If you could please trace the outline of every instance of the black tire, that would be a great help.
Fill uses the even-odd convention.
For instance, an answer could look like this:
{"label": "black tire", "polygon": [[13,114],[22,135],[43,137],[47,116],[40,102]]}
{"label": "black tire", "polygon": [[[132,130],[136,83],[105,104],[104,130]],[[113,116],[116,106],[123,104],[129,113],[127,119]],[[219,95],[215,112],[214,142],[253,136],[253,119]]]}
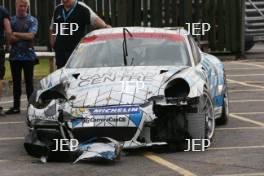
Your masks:
{"label": "black tire", "polygon": [[171,140],[167,141],[169,149],[169,150],[173,152],[182,151],[188,148],[186,139],[190,139],[191,138],[188,133],[187,129],[184,129],[188,126],[186,126],[187,122],[185,119],[185,115],[182,113],[180,113],[176,115],[169,119],[167,127],[170,132],[171,136]]}
{"label": "black tire", "polygon": [[31,156],[37,157],[38,158],[44,156],[46,156],[48,153],[48,148],[45,144],[38,140],[37,134],[35,130],[29,130],[29,132],[25,137],[24,147],[27,153]]}
{"label": "black tire", "polygon": [[226,125],[228,123],[229,119],[229,98],[227,85],[226,76],[224,73],[224,93],[223,106],[222,110],[221,115],[220,117],[216,119],[216,124],[219,125]]}
{"label": "black tire", "polygon": [[[203,94],[200,98],[199,105],[199,112],[201,113],[205,113],[205,126],[204,130],[205,134],[204,139],[208,139],[212,142],[214,138],[215,126],[215,118],[214,107],[212,98],[207,90],[205,89]],[[207,114],[210,113],[212,114]],[[210,128],[212,129],[209,129]]]}
{"label": "black tire", "polygon": [[227,88],[225,88],[224,99],[224,104],[222,110],[221,117],[216,119],[216,124],[219,125],[226,125],[228,123],[229,119],[229,101]]}
{"label": "black tire", "polygon": [[[204,113],[204,117],[202,114],[202,120],[204,120],[204,122],[201,122],[202,125],[204,129],[205,130],[201,132],[200,129],[202,128],[198,127],[193,131],[198,130],[199,130],[198,133],[203,134],[201,137],[203,139],[209,139],[211,143],[212,142],[214,138],[215,124],[215,120],[214,107],[212,99],[210,95],[207,90],[205,90],[199,101],[198,108],[199,113]],[[171,151],[182,151],[188,148],[186,139],[192,139],[193,137],[189,133],[184,136],[181,136],[185,139],[182,139],[177,142],[167,142]],[[173,124],[173,122],[175,121],[171,121],[172,126]],[[211,117],[209,117],[207,116],[211,115]],[[180,119],[178,115],[178,120]],[[211,128],[210,130],[209,132],[209,128]],[[210,123],[209,121],[210,118]]]}
{"label": "black tire", "polygon": [[66,151],[65,152],[59,151],[51,151],[56,148],[54,141],[46,142],[39,140],[38,136],[35,130],[31,130],[27,136],[25,138],[24,147],[27,153],[31,156],[38,158],[43,157],[43,156],[47,158],[47,161],[58,161],[56,162],[63,161],[73,161],[73,159],[72,158],[74,153]]}
{"label": "black tire", "polygon": [[255,44],[255,43],[252,36],[246,36],[245,39],[245,51],[250,51],[248,50],[252,49]]}

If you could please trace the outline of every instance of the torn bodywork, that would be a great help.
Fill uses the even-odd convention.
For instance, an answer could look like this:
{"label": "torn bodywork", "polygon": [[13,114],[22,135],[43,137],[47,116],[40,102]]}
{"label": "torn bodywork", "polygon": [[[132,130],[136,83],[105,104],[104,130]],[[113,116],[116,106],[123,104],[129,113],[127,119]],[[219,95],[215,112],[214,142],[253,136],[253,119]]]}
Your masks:
{"label": "torn bodywork", "polygon": [[[158,75],[164,82],[156,88],[153,92],[164,92],[164,94],[157,94],[146,99],[140,104],[132,104],[101,106],[95,106],[91,107],[84,105],[81,107],[76,106],[76,97],[79,97],[78,93],[71,94],[72,90],[70,85],[65,80],[60,84],[54,86],[34,93],[31,98],[28,110],[28,125],[32,128],[25,145],[30,154],[30,144],[35,147],[36,153],[42,153],[46,156],[52,149],[54,139],[77,139],[81,145],[86,141],[94,137],[99,138],[104,137],[108,137],[118,141],[122,148],[132,148],[173,142],[178,143],[182,142],[187,138],[202,138],[203,134],[198,132],[198,129],[203,128],[195,121],[200,121],[200,118],[205,118],[201,115],[199,116],[197,105],[199,104],[199,95],[191,98],[187,96],[195,93],[193,92],[202,92],[202,90],[197,91],[197,87],[193,86],[191,90],[188,82],[181,78],[168,76],[164,72],[162,76]],[[123,98],[132,95],[123,95]],[[88,100],[82,100],[84,104]],[[180,71],[185,71],[183,67]],[[145,88],[151,92],[150,88]],[[73,78],[78,81],[79,79]]]}

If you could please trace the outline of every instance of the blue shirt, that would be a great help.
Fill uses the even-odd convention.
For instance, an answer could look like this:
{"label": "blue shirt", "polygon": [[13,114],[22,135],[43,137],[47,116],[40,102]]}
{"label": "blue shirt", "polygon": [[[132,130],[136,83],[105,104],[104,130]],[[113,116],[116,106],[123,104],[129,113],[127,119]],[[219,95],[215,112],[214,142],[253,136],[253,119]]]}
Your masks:
{"label": "blue shirt", "polygon": [[[11,60],[32,61],[36,59],[36,55],[33,47],[34,43],[34,41],[32,40],[21,40],[17,42],[12,44],[11,46],[10,56],[10,60]],[[33,33],[36,34],[38,30],[38,23],[37,19],[29,15],[24,17],[19,17],[15,16],[11,17],[11,27],[13,32],[29,33]]]}
{"label": "blue shirt", "polygon": [[0,6],[0,39],[3,40],[4,38],[4,19],[7,18],[9,19],[10,17],[8,12],[4,7]]}

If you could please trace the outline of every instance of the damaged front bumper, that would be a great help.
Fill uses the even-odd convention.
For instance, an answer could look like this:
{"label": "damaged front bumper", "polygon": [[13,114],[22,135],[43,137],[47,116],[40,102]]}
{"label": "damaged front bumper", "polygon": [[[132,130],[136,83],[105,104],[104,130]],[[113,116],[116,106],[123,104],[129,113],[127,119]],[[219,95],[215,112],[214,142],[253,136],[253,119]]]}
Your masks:
{"label": "damaged front bumper", "polygon": [[[135,148],[147,146],[167,144],[167,141],[162,137],[157,137],[161,126],[159,123],[169,116],[175,115],[174,112],[168,114],[168,109],[170,112],[170,108],[177,109],[177,113],[184,113],[187,120],[195,117],[195,120],[187,125],[189,131],[193,131],[191,128],[195,126],[199,126],[201,121],[197,114],[197,109],[195,106],[200,99],[194,98],[177,99],[160,97],[154,97],[149,101],[142,105],[123,105],[102,107],[84,108],[79,108],[73,107],[70,103],[66,102],[62,103],[57,100],[52,100],[44,109],[39,109],[29,104],[27,120],[31,131],[26,138],[25,147],[27,149],[28,153],[32,155],[32,150],[37,151],[34,153],[42,153],[34,155],[39,157],[48,154],[54,147],[51,141],[55,139],[77,139],[80,145],[78,151],[82,151],[78,158],[81,160],[95,158],[103,158],[107,160],[114,160],[119,158],[121,148]],[[112,147],[107,148],[104,142],[90,142],[90,139],[94,138],[98,139],[106,137],[112,140]],[[198,137],[202,135],[194,131]],[[91,146],[85,148],[84,146]]]}

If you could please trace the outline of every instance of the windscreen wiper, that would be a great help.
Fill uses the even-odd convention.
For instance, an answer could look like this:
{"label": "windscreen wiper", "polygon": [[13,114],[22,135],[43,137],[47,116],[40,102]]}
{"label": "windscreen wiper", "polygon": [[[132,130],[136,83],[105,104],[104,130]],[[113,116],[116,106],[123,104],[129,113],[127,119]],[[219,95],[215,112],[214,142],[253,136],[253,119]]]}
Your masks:
{"label": "windscreen wiper", "polygon": [[123,53],[124,61],[124,65],[127,66],[128,65],[127,61],[128,63],[127,59],[128,55],[127,42],[126,33],[128,33],[130,37],[133,37],[132,33],[126,28],[123,28],[123,39],[124,37],[123,44]]}

